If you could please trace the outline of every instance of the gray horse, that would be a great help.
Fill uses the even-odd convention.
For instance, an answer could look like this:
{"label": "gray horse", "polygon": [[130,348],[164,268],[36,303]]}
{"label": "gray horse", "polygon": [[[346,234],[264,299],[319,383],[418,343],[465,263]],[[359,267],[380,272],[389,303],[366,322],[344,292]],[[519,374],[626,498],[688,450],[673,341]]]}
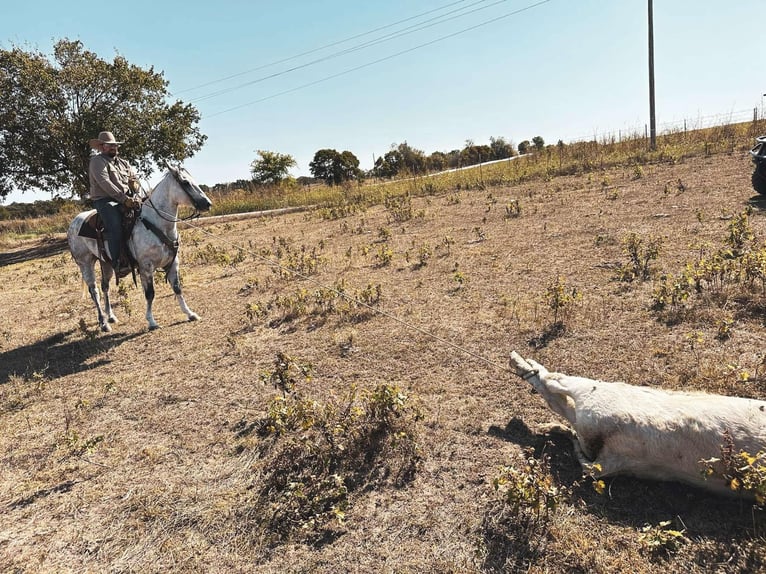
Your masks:
{"label": "gray horse", "polygon": [[[161,268],[166,272],[166,278],[171,285],[181,309],[191,322],[200,318],[188,307],[183,296],[178,274],[178,250],[179,236],[176,224],[179,220],[177,216],[179,205],[188,205],[199,211],[208,211],[213,203],[193,180],[185,169],[168,167],[168,171],[143,204],[140,215],[128,240],[128,247],[137,264],[146,301],[146,317],[151,331],[159,327],[152,314],[152,306],[155,294],[153,277],[156,269]],[[109,296],[109,285],[114,273],[110,264],[99,257],[99,251],[96,239],[80,234],[85,221],[96,212],[92,210],[77,215],[70,225],[67,234],[70,251],[82,274],[83,279],[96,306],[101,330],[108,333],[111,329],[108,323],[116,323],[117,319],[112,309]],[[95,264],[98,260],[101,270],[101,286],[106,307],[102,310],[99,294],[96,284]]]}

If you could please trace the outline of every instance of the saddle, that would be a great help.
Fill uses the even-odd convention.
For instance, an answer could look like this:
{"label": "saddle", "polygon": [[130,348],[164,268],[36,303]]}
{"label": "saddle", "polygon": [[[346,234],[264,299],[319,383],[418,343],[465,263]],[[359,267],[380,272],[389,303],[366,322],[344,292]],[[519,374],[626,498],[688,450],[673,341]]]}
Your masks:
{"label": "saddle", "polygon": [[120,250],[121,254],[119,265],[115,266],[105,247],[105,240],[107,233],[101,218],[96,211],[85,220],[81,227],[78,235],[96,240],[100,258],[116,267],[116,281],[119,285],[119,279],[131,274],[136,283],[135,270],[137,263],[127,246],[127,240],[130,236],[140,214],[141,208],[130,209],[120,206],[122,213],[123,243]]}

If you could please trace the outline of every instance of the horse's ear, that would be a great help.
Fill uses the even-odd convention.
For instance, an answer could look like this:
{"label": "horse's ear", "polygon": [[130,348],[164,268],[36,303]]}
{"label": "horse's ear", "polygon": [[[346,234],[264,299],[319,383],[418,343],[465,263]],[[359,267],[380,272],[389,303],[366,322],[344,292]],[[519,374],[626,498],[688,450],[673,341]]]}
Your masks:
{"label": "horse's ear", "polygon": [[165,161],[164,165],[167,170],[177,178],[178,176],[178,171],[176,167]]}

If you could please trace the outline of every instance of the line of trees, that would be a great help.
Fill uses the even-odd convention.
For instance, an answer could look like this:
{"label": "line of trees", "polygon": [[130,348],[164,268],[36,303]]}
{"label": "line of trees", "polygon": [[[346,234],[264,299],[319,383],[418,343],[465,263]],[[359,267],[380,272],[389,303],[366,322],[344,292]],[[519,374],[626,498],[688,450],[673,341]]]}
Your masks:
{"label": "line of trees", "polygon": [[[347,150],[342,152],[327,148],[318,150],[309,165],[310,172],[314,178],[301,178],[305,182],[321,181],[328,185],[339,185],[353,181],[360,181],[368,177],[391,178],[406,175],[418,175],[469,166],[490,161],[506,159],[517,155],[517,150],[512,142],[503,137],[491,137],[489,145],[475,145],[472,140],[467,140],[464,148],[445,152],[437,151],[427,155],[421,150],[412,147],[406,142],[391,145],[390,150],[375,160],[373,168],[367,172],[359,168],[359,159],[351,152]],[[250,164],[254,183],[262,185],[278,183],[287,178],[289,167],[296,165],[293,156],[259,150],[259,156]],[[543,150],[545,145],[543,137],[537,136],[531,142],[525,140],[518,145],[518,154],[529,153],[533,147],[537,150]]]}

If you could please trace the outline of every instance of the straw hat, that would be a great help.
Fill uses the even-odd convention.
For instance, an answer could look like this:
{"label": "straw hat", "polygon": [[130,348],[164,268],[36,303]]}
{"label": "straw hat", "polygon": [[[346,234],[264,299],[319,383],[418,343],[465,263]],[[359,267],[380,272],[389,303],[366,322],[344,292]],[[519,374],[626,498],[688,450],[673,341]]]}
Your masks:
{"label": "straw hat", "polygon": [[102,131],[97,138],[89,140],[89,143],[92,148],[98,150],[102,144],[121,144],[124,142],[116,141],[112,133],[108,131]]}

